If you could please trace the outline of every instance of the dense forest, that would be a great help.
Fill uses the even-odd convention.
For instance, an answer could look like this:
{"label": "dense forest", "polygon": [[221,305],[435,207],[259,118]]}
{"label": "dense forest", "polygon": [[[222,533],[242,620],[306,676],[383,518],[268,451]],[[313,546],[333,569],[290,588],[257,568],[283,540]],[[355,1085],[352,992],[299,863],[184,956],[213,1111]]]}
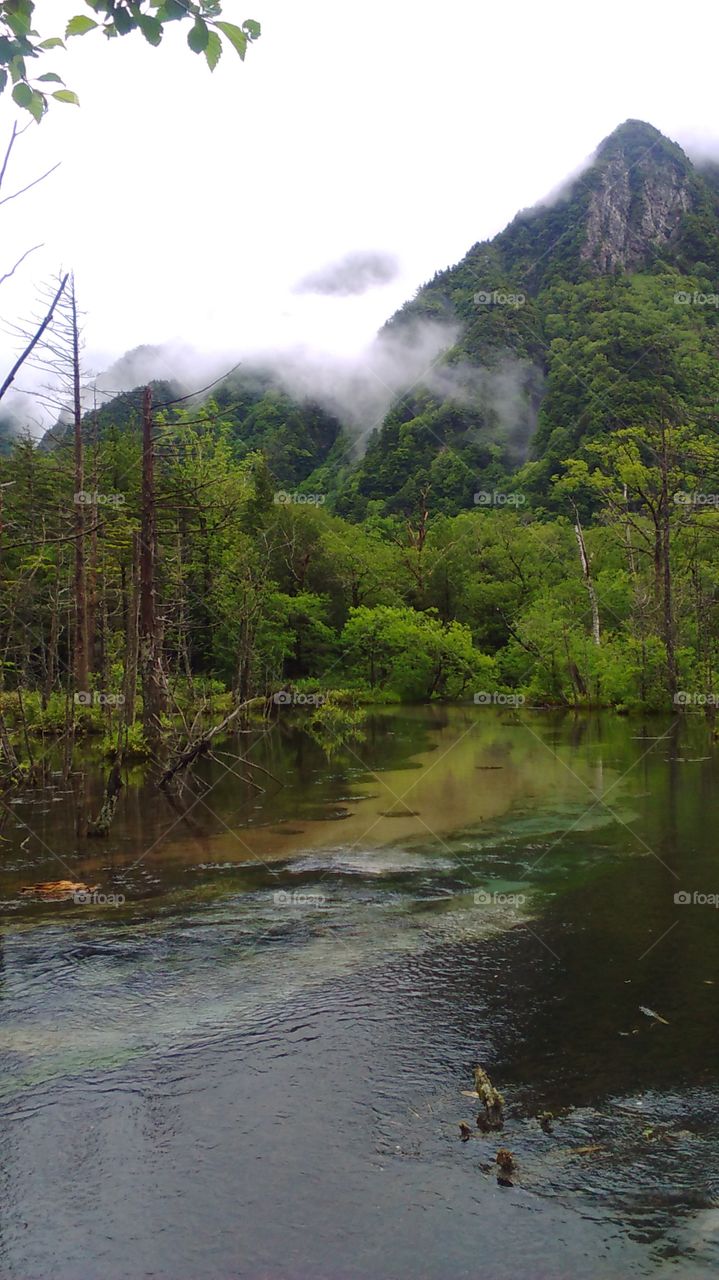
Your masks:
{"label": "dense forest", "polygon": [[151,754],[197,736],[196,714],[219,721],[236,708],[295,702],[319,720],[351,720],[356,704],[381,700],[513,698],[515,702],[666,710],[676,706],[713,707],[719,610],[716,552],[719,518],[717,231],[717,186],[651,126],[629,121],[602,144],[591,167],[551,203],[522,214],[494,241],[474,247],[460,265],[438,275],[388,324],[389,333],[441,319],[461,326],[434,376],[396,399],[383,423],[367,434],[359,461],[349,426],[317,403],[295,399],[263,370],[235,374],[203,397],[185,397],[168,382],[123,394],[89,412],[78,393],[82,378],[74,291],[59,310],[51,358],[69,397],[61,422],[41,443],[5,433],[0,466],[0,618],[2,767],[16,778],[32,764],[37,734],[100,735],[107,753]]}

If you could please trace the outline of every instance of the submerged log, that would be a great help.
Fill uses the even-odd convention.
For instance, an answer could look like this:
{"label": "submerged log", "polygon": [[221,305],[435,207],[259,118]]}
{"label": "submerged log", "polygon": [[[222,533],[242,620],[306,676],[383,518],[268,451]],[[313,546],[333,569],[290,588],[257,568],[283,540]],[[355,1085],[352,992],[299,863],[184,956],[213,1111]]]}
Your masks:
{"label": "submerged log", "polygon": [[42,882],[24,887],[19,891],[23,896],[36,897],[46,900],[65,900],[78,895],[90,895],[98,890],[99,885],[88,885],[82,882],[75,882],[68,880],[58,880],[60,881]]}
{"label": "submerged log", "polygon": [[115,760],[108,776],[105,793],[105,798],[97,818],[88,823],[87,835],[91,837],[107,838],[114,816],[119,796],[123,783],[121,773],[122,757],[120,754]]}

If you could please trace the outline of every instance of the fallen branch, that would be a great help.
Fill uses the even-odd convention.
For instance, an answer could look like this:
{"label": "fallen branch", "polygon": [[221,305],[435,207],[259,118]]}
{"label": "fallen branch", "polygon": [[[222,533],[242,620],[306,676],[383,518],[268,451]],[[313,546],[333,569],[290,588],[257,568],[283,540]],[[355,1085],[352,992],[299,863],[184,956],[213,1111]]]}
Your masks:
{"label": "fallen branch", "polygon": [[[264,789],[251,778],[243,776],[229,766],[225,766],[226,770],[231,773],[240,781],[244,784],[254,788],[258,792],[264,794]],[[221,763],[216,755],[210,751],[207,753],[210,759],[217,763]],[[251,763],[246,760],[245,763]]]}
{"label": "fallen branch", "polygon": [[[265,698],[252,698],[241,703],[218,724],[213,727],[200,737],[188,743],[184,750],[176,756],[172,764],[167,767],[161,777],[158,785],[164,789],[178,773],[188,768],[198,757],[207,754],[214,738],[224,732],[247,708],[265,704]],[[242,762],[252,766],[253,763],[242,758]]]}

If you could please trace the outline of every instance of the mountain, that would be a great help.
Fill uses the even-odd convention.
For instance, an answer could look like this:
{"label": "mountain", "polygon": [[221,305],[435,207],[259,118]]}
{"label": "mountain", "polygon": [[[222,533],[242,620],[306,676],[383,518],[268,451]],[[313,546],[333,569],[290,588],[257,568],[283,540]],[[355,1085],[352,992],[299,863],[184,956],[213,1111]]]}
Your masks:
{"label": "mountain", "polygon": [[[270,371],[258,368],[237,374],[223,382],[214,393],[212,401],[230,430],[238,459],[255,450],[264,451],[271,472],[278,485],[294,488],[326,461],[342,430],[338,419],[310,400],[298,401],[277,385]],[[86,414],[83,423],[86,440],[90,442],[96,436],[102,439],[115,432],[140,434],[144,389],[142,385],[109,398],[97,411]],[[182,410],[194,417],[203,408],[194,396],[187,396],[185,388],[167,381],[150,381],[155,409],[162,409],[167,421],[179,420]],[[52,449],[72,438],[72,423],[66,416],[46,432],[39,444],[40,450]],[[0,419],[0,451],[3,440]]]}
{"label": "mountain", "polygon": [[[83,420],[85,438],[89,442],[96,436],[101,439],[112,431],[139,432],[141,427],[144,386],[139,386],[132,390],[117,394],[100,406],[97,410],[86,414]],[[38,447],[42,450],[50,450],[72,439],[73,429],[71,416],[67,413],[43,434]],[[176,398],[180,393],[176,384],[165,381],[151,381],[154,405],[161,405]]]}
{"label": "mountain", "polygon": [[[700,299],[714,297],[719,274],[719,201],[715,170],[696,168],[678,145],[644,122],[629,120],[602,142],[588,167],[552,199],[520,214],[494,239],[476,244],[457,265],[439,273],[387,323],[389,330],[438,318],[461,326],[461,337],[443,358],[455,372],[458,394],[442,399],[418,389],[393,408],[379,431],[372,435],[362,464],[341,483],[335,502],[340,513],[359,519],[371,501],[390,511],[410,510],[425,492],[435,508],[453,512],[472,502],[472,493],[507,479],[529,457],[536,463],[525,475],[530,489],[543,498],[564,457],[597,432],[653,414],[668,412],[703,425],[716,411],[719,390],[716,371],[717,305]],[[508,391],[503,401],[490,393],[504,382]]]}
{"label": "mountain", "polygon": [[[478,490],[519,491],[539,509],[553,509],[552,482],[593,437],[620,427],[667,419],[705,429],[715,424],[719,399],[719,166],[705,161],[694,165],[682,149],[648,123],[629,119],[602,142],[586,167],[551,197],[520,213],[495,238],[475,244],[458,264],[438,273],[386,323],[379,339],[399,350],[436,351],[438,344],[424,341],[430,330],[446,327],[446,347],[393,403],[378,426],[370,411],[343,422],[331,396],[324,405],[283,385],[277,367],[244,367],[211,394],[230,430],[238,457],[262,449],[278,488],[297,487],[327,495],[328,506],[351,521],[369,514],[410,516],[421,507],[451,515],[472,507]],[[99,431],[137,421],[139,389],[111,400],[98,412]],[[112,367],[116,380],[149,376],[157,351],[139,347]],[[159,403],[181,394],[169,384],[157,384]]]}

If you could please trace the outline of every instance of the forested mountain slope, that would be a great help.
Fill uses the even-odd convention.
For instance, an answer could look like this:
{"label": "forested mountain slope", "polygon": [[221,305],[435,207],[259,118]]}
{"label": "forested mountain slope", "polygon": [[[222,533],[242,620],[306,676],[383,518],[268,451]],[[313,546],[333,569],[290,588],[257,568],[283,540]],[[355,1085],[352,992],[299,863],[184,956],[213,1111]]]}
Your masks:
{"label": "forested mountain slope", "polygon": [[[395,407],[370,441],[363,464],[342,486],[337,509],[357,518],[373,498],[394,510],[410,508],[425,488],[443,510],[461,510],[474,492],[496,481],[498,463],[510,473],[526,458],[537,460],[525,474],[528,490],[540,499],[564,458],[595,434],[662,415],[703,426],[715,415],[719,389],[716,357],[719,316],[716,293],[719,276],[719,200],[712,167],[698,171],[681,149],[648,124],[629,120],[601,144],[590,166],[550,202],[521,213],[494,240],[476,244],[459,264],[438,274],[387,323],[390,330],[427,318],[461,322],[461,337],[444,358],[457,372],[458,395],[448,399],[416,391]],[[492,374],[507,385],[505,402],[490,393]]]}

